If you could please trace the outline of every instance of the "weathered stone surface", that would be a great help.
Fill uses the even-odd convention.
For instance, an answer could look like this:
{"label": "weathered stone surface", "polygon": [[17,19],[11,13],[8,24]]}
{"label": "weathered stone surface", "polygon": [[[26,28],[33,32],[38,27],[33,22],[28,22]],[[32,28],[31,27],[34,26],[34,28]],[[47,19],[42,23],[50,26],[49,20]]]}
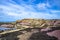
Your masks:
{"label": "weathered stone surface", "polygon": [[49,27],[43,29],[41,29],[41,32],[46,31],[53,30]]}
{"label": "weathered stone surface", "polygon": [[12,28],[14,28],[14,25],[10,24],[2,24],[1,27]]}
{"label": "weathered stone surface", "polygon": [[50,36],[56,36],[54,37],[58,38],[58,40],[60,40],[60,30],[56,30],[52,32],[50,32],[46,33]]}
{"label": "weathered stone surface", "polygon": [[52,36],[47,35],[47,34],[40,31],[42,29],[40,28],[28,28],[26,29],[25,29],[14,32],[9,33],[1,36],[0,39],[3,40],[57,40],[57,38]]}

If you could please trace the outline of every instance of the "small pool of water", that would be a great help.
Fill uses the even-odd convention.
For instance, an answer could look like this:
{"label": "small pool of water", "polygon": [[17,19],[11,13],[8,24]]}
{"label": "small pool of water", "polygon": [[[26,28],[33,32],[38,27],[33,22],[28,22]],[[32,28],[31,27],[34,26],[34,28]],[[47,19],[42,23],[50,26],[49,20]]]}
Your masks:
{"label": "small pool of water", "polygon": [[10,28],[0,27],[0,31],[3,30],[15,30],[17,28]]}

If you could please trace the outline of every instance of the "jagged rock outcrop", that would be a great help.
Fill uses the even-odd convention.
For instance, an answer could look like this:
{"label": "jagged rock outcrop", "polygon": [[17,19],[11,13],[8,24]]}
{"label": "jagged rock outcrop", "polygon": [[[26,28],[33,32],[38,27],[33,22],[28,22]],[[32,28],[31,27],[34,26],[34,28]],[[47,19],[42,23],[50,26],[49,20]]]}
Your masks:
{"label": "jagged rock outcrop", "polygon": [[27,28],[31,28],[29,27],[33,28],[37,27],[40,28],[53,27],[55,27],[60,26],[60,20],[56,19],[48,20],[47,18],[46,20],[42,19],[23,19],[21,20],[17,20],[16,22],[16,26],[17,28],[22,27],[24,28],[24,25],[26,27],[27,25]]}

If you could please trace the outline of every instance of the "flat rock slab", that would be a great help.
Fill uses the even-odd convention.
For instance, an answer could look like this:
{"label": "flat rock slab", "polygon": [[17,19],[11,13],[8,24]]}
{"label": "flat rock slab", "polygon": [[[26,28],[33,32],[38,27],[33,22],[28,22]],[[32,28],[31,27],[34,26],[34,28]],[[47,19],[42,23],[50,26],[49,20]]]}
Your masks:
{"label": "flat rock slab", "polygon": [[56,30],[54,31],[46,33],[50,36],[54,36],[58,38],[60,40],[60,30]]}

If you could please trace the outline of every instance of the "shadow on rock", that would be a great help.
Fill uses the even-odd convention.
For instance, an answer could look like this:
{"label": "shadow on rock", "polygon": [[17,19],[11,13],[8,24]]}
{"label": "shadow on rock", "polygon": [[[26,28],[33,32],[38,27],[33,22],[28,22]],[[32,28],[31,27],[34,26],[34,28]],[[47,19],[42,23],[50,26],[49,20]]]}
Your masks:
{"label": "shadow on rock", "polygon": [[55,37],[52,37],[47,35],[47,34],[39,32],[35,33],[34,32],[28,40],[59,40]]}

